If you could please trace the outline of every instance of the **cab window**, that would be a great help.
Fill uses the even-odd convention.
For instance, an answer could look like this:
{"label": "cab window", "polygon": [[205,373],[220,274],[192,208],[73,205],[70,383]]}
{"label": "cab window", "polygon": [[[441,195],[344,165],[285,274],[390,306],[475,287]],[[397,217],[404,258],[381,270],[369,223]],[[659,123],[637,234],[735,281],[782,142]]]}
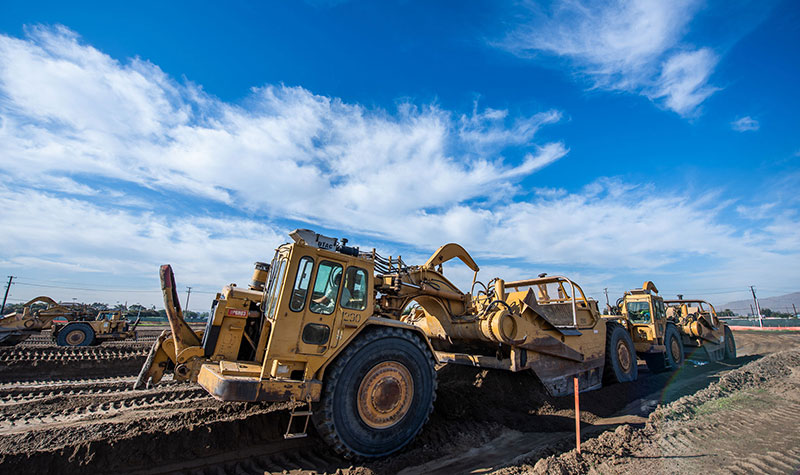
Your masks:
{"label": "cab window", "polygon": [[648,302],[644,301],[640,301],[638,302],[628,302],[626,306],[629,319],[635,323],[649,323],[651,318],[650,313],[650,306]]}
{"label": "cab window", "polygon": [[655,304],[654,304],[656,316],[657,319],[662,320],[665,318],[666,314],[665,307],[663,301],[658,300]]}
{"label": "cab window", "polygon": [[365,309],[367,304],[367,274],[365,270],[355,267],[350,267],[346,270],[341,299],[341,306],[348,309],[361,311]]}
{"label": "cab window", "polygon": [[266,315],[268,319],[272,319],[275,314],[277,307],[278,296],[282,283],[287,261],[284,257],[280,261],[278,265],[274,267],[274,272],[271,277],[269,287],[267,304],[266,306],[267,310]]}
{"label": "cab window", "polygon": [[313,258],[306,256],[300,259],[295,280],[295,283],[292,292],[290,304],[290,309],[293,311],[298,312],[303,310],[311,278],[313,267]]}
{"label": "cab window", "polygon": [[328,261],[323,261],[319,265],[317,270],[309,308],[312,312],[320,314],[329,315],[334,311],[339,291],[343,269],[341,265]]}

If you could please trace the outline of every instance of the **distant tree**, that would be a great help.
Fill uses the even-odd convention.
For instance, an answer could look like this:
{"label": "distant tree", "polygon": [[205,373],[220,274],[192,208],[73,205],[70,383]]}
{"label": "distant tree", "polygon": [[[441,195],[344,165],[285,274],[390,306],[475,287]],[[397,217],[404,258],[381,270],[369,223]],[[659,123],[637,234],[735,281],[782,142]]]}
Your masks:
{"label": "distant tree", "polygon": [[776,312],[768,308],[763,308],[762,310],[762,314],[764,317],[775,318],[790,318],[793,316],[790,313]]}
{"label": "distant tree", "polygon": [[732,317],[736,315],[734,313],[731,309],[727,309],[727,308],[722,311],[718,313],[718,316]]}

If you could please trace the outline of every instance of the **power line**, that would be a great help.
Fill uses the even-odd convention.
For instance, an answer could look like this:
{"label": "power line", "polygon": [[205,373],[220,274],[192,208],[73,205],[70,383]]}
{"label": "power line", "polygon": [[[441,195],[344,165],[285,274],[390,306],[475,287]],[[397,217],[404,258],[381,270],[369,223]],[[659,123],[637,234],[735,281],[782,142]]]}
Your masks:
{"label": "power line", "polygon": [[123,289],[109,288],[103,289],[99,288],[77,287],[40,284],[25,282],[16,282],[17,284],[31,287],[52,288],[71,290],[91,291],[100,292],[124,292],[147,293],[160,293],[160,290],[141,290]]}
{"label": "power line", "polygon": [[[110,292],[133,293],[161,293],[161,290],[124,289],[122,288],[101,288],[79,287],[42,284],[37,283],[16,281],[14,284],[22,285],[31,287],[52,288],[68,290],[93,291],[94,292]],[[217,292],[193,290],[194,293],[209,294],[215,294]]]}

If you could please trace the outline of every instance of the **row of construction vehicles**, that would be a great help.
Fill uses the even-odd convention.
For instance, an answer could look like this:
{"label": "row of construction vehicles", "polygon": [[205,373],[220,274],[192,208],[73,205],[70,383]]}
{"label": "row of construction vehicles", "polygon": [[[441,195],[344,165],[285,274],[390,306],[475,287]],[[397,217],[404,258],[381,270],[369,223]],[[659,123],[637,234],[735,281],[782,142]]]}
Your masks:
{"label": "row of construction vehicles", "polygon": [[47,296],[39,296],[25,303],[21,312],[14,312],[0,317],[0,346],[13,346],[50,329],[52,338],[57,345],[79,347],[99,344],[105,341],[113,341],[135,339],[138,319],[132,323],[118,311],[92,311],[81,305],[63,302],[59,303]]}
{"label": "row of construction vehicles", "polygon": [[[703,350],[709,358],[735,357],[735,344],[729,330],[702,301],[663,301],[652,282],[626,293],[606,316],[600,313],[597,301],[586,296],[579,285],[565,276],[548,276],[512,281],[495,278],[485,283],[478,280],[479,266],[459,244],[442,245],[423,265],[408,265],[400,258],[383,258],[373,249],[367,253],[340,240],[301,229],[289,233],[293,241],[277,248],[271,263],[256,263],[251,283],[243,288],[231,283],[216,295],[205,330],[193,331],[183,319],[172,269],[167,264],[159,270],[170,330],[163,333],[153,346],[134,386],[138,388],[158,383],[169,370],[175,380],[197,382],[218,400],[229,401],[280,401],[293,403],[285,437],[303,437],[311,420],[320,436],[344,457],[377,457],[391,454],[408,444],[419,432],[432,412],[437,384],[436,366],[448,363],[518,372],[532,371],[551,395],[570,395],[576,377],[582,392],[596,389],[605,383],[628,383],[638,379],[638,356],[654,371],[679,368],[689,350]],[[443,263],[459,258],[473,273],[471,292],[463,292],[443,274]]]}

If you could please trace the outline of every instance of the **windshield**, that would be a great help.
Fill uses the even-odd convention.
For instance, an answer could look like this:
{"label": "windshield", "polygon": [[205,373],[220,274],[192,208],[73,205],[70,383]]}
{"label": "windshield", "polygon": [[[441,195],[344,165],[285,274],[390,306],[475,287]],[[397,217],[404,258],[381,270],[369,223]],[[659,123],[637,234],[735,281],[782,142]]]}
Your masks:
{"label": "windshield", "polygon": [[635,323],[649,323],[651,318],[650,313],[650,304],[646,301],[640,301],[636,302],[628,302],[626,306],[629,319]]}

